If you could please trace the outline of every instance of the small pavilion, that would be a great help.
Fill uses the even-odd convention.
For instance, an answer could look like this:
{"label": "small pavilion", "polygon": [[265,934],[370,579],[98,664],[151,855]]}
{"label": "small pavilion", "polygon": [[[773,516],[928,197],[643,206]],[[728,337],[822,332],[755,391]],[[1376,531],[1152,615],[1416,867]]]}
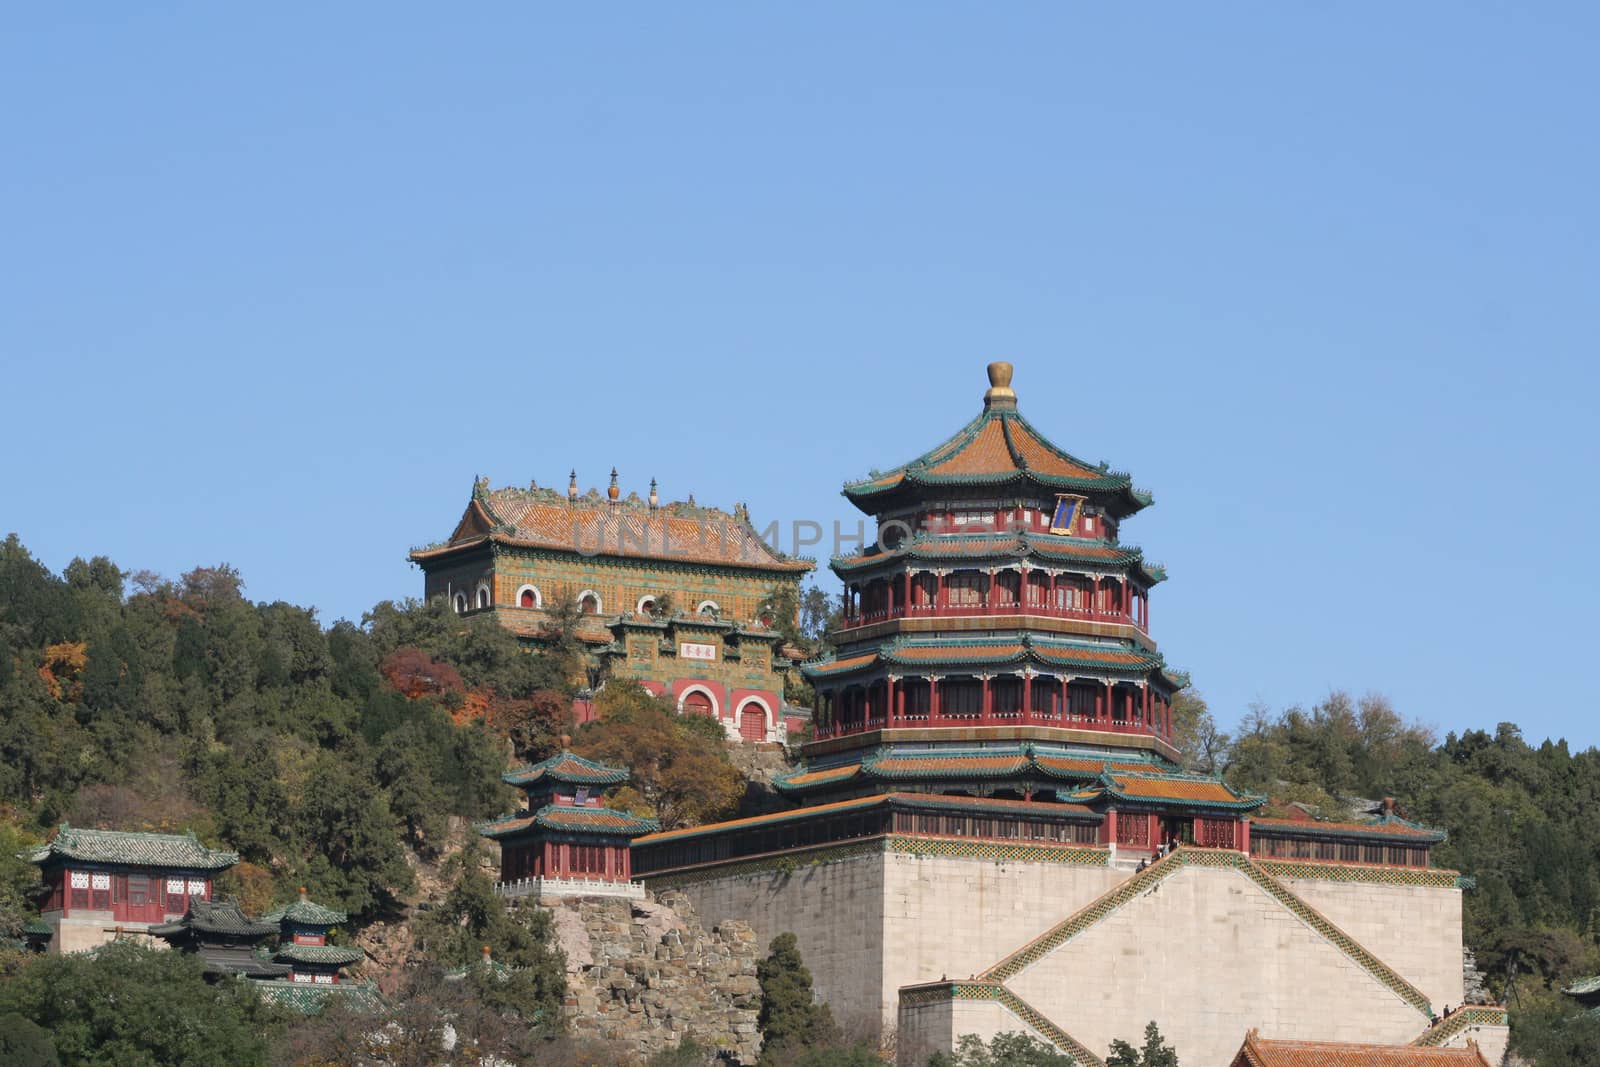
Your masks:
{"label": "small pavilion", "polygon": [[597,895],[643,898],[643,886],[632,881],[631,842],[636,837],[659,830],[658,822],[602,806],[602,791],[624,784],[630,776],[629,769],[609,766],[563,751],[547,760],[506,773],[502,780],[525,791],[525,806],[519,812],[479,826],[478,831],[501,845],[501,878],[496,887],[501,896],[576,896]]}

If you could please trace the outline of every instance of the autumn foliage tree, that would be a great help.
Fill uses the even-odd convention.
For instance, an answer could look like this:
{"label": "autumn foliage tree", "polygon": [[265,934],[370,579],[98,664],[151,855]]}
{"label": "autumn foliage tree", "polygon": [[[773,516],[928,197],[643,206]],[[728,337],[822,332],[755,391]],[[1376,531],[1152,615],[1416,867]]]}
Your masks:
{"label": "autumn foliage tree", "polygon": [[670,702],[656,697],[635,683],[614,679],[596,698],[597,720],[581,727],[572,748],[584,757],[631,768],[632,783],[610,798],[612,805],[661,820],[664,828],[680,828],[728,817],[735,811],[744,792],[744,778],[729,760],[720,726],[709,720],[680,716]]}

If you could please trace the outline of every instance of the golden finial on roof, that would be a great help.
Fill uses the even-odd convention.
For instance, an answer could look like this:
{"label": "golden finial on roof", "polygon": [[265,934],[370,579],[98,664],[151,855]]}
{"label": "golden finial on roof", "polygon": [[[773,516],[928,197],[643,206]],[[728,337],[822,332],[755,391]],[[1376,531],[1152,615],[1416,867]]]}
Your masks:
{"label": "golden finial on roof", "polygon": [[306,886],[300,886],[298,889],[298,893],[300,901],[305,902],[308,900],[308,894]]}
{"label": "golden finial on roof", "polygon": [[613,466],[610,477],[610,483],[607,492],[608,498],[613,502],[617,501],[620,496],[620,491],[618,483],[618,470]]}
{"label": "golden finial on roof", "polygon": [[1014,367],[1011,363],[1002,361],[988,363],[987,371],[990,387],[984,395],[985,408],[1016,408],[1017,395],[1011,387]]}
{"label": "golden finial on roof", "polygon": [[573,469],[569,476],[568,496],[570,500],[576,501],[579,492],[575,469]]}
{"label": "golden finial on roof", "polygon": [[561,734],[560,739],[561,747],[563,752],[567,751],[572,737],[568,734]]}
{"label": "golden finial on roof", "polygon": [[659,506],[659,499],[656,479],[652,478],[650,482],[650,490],[648,498],[649,506],[653,509]]}

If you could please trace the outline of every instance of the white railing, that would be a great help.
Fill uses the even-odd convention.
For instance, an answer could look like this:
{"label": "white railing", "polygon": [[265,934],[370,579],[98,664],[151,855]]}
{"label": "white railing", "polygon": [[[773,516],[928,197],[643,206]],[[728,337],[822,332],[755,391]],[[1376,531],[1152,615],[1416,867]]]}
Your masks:
{"label": "white railing", "polygon": [[645,899],[645,889],[642,882],[589,879],[528,878],[516,880],[495,882],[495,894],[504,898],[590,896],[619,897],[629,899]]}

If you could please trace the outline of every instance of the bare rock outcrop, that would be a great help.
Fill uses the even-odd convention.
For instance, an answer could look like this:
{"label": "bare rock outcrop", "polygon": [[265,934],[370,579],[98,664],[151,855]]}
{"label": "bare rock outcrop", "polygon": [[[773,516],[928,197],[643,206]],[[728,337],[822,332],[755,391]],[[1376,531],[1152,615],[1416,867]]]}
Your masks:
{"label": "bare rock outcrop", "polygon": [[657,900],[633,901],[611,898],[570,898],[547,902],[553,913],[555,935],[567,957],[569,991],[566,1008],[572,1033],[623,1045],[643,1056],[678,1045],[686,1037],[719,1049],[739,1063],[754,1064],[761,1045],[756,1023],[761,1001],[756,969],[762,954],[751,926],[736,920],[705,930],[685,895],[669,892]]}

